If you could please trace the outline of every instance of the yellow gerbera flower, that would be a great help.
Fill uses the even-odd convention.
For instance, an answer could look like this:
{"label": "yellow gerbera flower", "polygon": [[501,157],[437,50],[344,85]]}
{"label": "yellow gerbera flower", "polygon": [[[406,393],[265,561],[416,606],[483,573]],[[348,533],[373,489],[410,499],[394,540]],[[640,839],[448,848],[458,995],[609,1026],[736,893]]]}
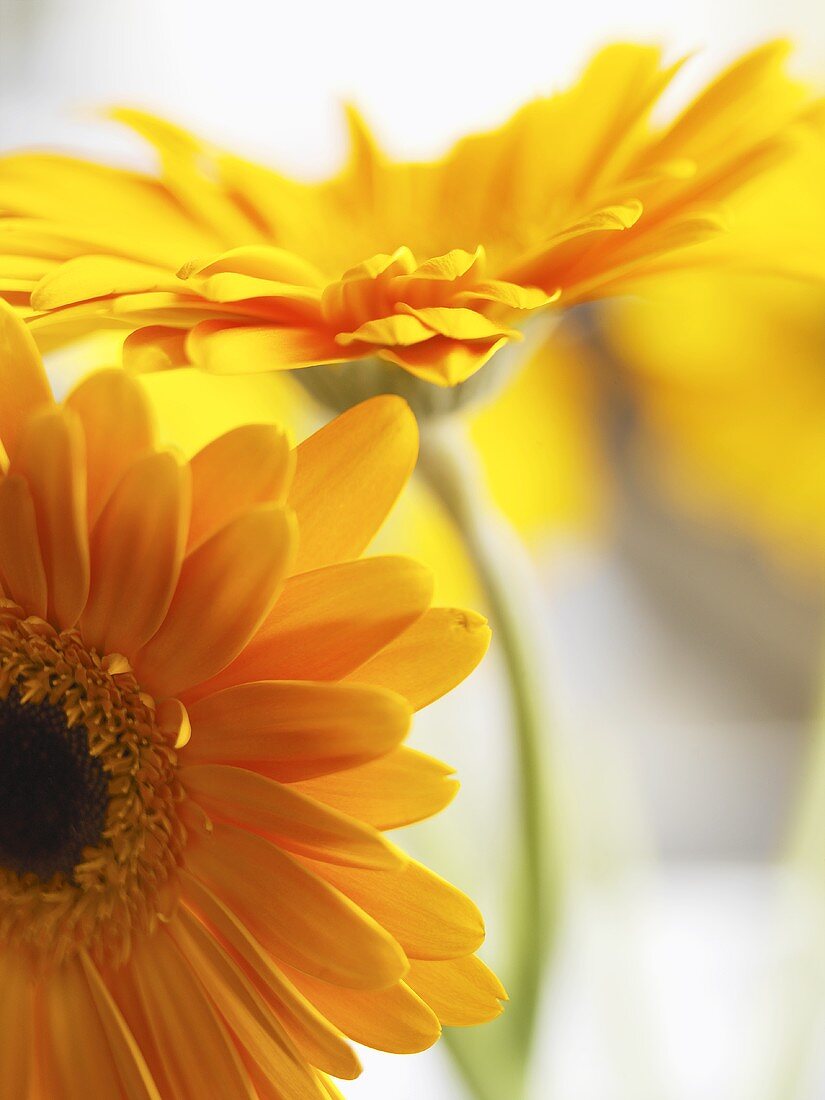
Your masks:
{"label": "yellow gerbera flower", "polygon": [[413,468],[417,447],[414,419],[398,398],[380,398],[352,410],[296,449],[273,427],[244,426],[218,438],[188,461],[157,445],[141,388],[119,369],[89,375],[60,405],[54,401],[31,337],[7,305],[0,308],[0,757],[0,958],[5,1042],[0,1050],[0,1094],[7,1097],[327,1098],[339,1095],[328,1077],[353,1078],[360,1066],[346,1038],[395,1052],[419,1051],[437,1039],[441,1024],[471,1024],[497,1016],[504,990],[473,953],[484,938],[481,918],[470,900],[387,841],[382,832],[430,816],[448,803],[456,787],[445,766],[403,745],[412,712],[453,687],[475,666],[489,642],[485,620],[469,612],[430,607],[430,578],[414,561],[386,556],[357,561]]}
{"label": "yellow gerbera flower", "polygon": [[15,154],[0,165],[0,207],[5,213],[0,290],[33,308],[32,330],[43,343],[109,323],[135,329],[125,348],[128,361],[147,370],[193,362],[215,373],[282,369],[377,356],[439,386],[456,384],[474,374],[499,348],[521,337],[520,327],[534,312],[621,291],[630,277],[680,264],[685,248],[715,231],[718,204],[780,153],[806,94],[782,72],[786,46],[770,43],[737,61],[666,126],[652,125],[649,114],[681,65],[663,66],[659,49],[615,44],[597,55],[573,89],[527,104],[500,128],[459,141],[440,162],[396,163],[379,150],[357,114],[350,112],[351,152],[345,169],[327,182],[300,183],[209,145],[168,123],[130,109],[112,112],[153,144],[161,158],[159,175],[142,175],[57,155]]}
{"label": "yellow gerbera flower", "polygon": [[764,178],[739,207],[734,248],[749,259],[750,274],[733,268],[673,274],[648,286],[640,297],[615,304],[606,315],[605,335],[623,369],[626,383],[640,411],[648,446],[656,451],[656,461],[649,463],[676,501],[708,520],[736,527],[790,563],[820,572],[825,564],[825,281],[825,125],[791,159]]}

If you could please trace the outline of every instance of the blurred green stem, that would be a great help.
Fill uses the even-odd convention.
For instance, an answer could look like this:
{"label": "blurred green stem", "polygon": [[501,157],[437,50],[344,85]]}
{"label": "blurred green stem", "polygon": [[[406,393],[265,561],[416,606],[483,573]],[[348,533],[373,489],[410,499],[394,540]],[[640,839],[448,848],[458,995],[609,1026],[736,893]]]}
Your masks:
{"label": "blurred green stem", "polygon": [[540,613],[543,595],[528,551],[490,502],[473,448],[459,417],[441,417],[422,424],[420,471],[456,523],[485,592],[495,638],[506,667],[511,696],[519,788],[517,794],[520,844],[512,865],[514,909],[510,916],[511,967],[505,981],[511,998],[503,1017],[493,1024],[468,1032],[448,1028],[445,1038],[468,1085],[479,1100],[519,1100],[524,1091],[551,929],[547,887],[551,868],[548,775],[545,760],[550,724],[545,699],[546,687]]}

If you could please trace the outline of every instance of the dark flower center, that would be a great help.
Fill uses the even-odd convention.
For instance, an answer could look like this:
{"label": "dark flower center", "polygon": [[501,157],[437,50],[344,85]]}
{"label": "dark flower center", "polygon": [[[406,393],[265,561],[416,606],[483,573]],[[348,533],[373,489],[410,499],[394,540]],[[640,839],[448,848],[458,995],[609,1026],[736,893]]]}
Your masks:
{"label": "dark flower center", "polygon": [[90,754],[86,728],[80,724],[69,728],[63,709],[46,703],[22,703],[17,688],[13,687],[5,699],[0,700],[0,866],[21,874],[31,872],[45,882],[59,871],[70,877],[85,848],[99,844],[108,805],[107,777],[99,761]]}

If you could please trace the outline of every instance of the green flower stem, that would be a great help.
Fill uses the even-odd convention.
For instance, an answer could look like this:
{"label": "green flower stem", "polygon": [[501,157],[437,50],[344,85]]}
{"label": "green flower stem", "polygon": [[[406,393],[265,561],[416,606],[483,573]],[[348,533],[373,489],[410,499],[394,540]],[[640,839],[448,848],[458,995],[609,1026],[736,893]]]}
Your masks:
{"label": "green flower stem", "polygon": [[550,726],[547,704],[540,617],[541,591],[528,552],[488,499],[476,457],[459,417],[441,417],[422,424],[419,469],[455,521],[486,593],[494,637],[505,662],[510,688],[519,784],[517,795],[520,842],[513,864],[511,971],[504,977],[511,1000],[502,1018],[471,1033],[448,1028],[446,1038],[468,1085],[479,1100],[516,1100],[523,1096],[551,931],[551,914],[548,889],[552,868],[550,808],[546,757]]}

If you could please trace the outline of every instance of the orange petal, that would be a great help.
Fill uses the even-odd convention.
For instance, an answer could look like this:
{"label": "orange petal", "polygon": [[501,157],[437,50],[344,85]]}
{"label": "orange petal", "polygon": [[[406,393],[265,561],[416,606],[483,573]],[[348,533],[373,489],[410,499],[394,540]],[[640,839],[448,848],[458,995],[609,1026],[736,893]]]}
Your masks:
{"label": "orange petal", "polygon": [[88,527],[93,527],[114,488],[129,466],[151,450],[154,442],[153,420],[147,399],[139,385],[121,369],[106,369],[94,373],[80,383],[67,397],[65,405],[76,413],[82,423],[85,435],[88,473]]}
{"label": "orange petal", "polygon": [[143,1012],[171,1088],[169,1095],[182,1100],[196,1100],[209,1096],[256,1100],[254,1091],[233,1042],[206,993],[200,985],[190,964],[181,954],[164,930],[134,945],[130,965]]}
{"label": "orange petal", "polygon": [[507,999],[506,991],[492,971],[474,954],[460,959],[440,961],[413,960],[406,982],[433,1010],[445,1026],[469,1026],[490,1021],[500,1015],[503,1009],[502,1002]]}
{"label": "orange petal", "polygon": [[189,515],[189,471],[172,454],[160,452],[150,455],[134,465],[125,475],[111,496],[93,532],[91,540],[91,582],[89,598],[80,622],[85,640],[103,652],[120,652],[130,657],[155,634],[168,612],[181,569]]}
{"label": "orange petal", "polygon": [[399,828],[433,816],[446,807],[456,795],[460,784],[452,777],[453,769],[437,760],[405,746],[400,747],[367,763],[296,783],[296,789],[328,805],[382,830]]}
{"label": "orange petal", "polygon": [[12,462],[11,472],[20,472],[26,477],[33,499],[48,590],[48,616],[54,625],[64,629],[74,626],[85,604],[89,586],[89,552],[86,513],[86,486],[84,440],[80,422],[70,411],[57,408],[37,413],[25,426]]}
{"label": "orange petal", "polygon": [[27,1097],[35,1095],[36,1051],[37,1038],[32,983],[29,962],[22,953],[6,948],[0,955],[0,985],[4,993],[0,1001],[0,1026],[7,1039],[0,1044],[0,1095],[7,1097]]}
{"label": "orange petal", "polygon": [[284,576],[291,563],[295,538],[295,522],[291,514],[279,506],[260,506],[237,517],[185,559],[170,610],[158,632],[138,654],[135,663],[139,678],[155,696],[172,695],[217,673],[236,657],[258,628],[275,601]]}
{"label": "orange petal", "polygon": [[47,583],[39,543],[34,505],[26,480],[18,475],[10,475],[0,480],[0,574],[4,591],[29,614],[45,617],[47,609]]}
{"label": "orange petal", "polygon": [[274,425],[250,424],[240,426],[214,440],[192,458],[193,504],[188,549],[197,547],[237,515],[259,503],[284,503],[296,461],[285,433]]}
{"label": "orange petal", "polygon": [[385,686],[404,696],[417,711],[451,690],[471,673],[487,651],[491,635],[486,619],[474,612],[444,608],[432,608],[379,653],[349,675],[348,680]]}
{"label": "orange petal", "polygon": [[96,967],[86,955],[82,953],[80,960],[88,987],[97,1010],[105,1035],[105,1040],[117,1067],[125,1095],[130,1100],[160,1100],[160,1094],[154,1082],[141,1052],[119,1009]]}
{"label": "orange petal", "polygon": [[225,763],[249,766],[281,780],[293,780],[350,767],[395,749],[409,729],[410,709],[402,698],[386,690],[321,682],[262,681],[238,685],[206,697],[188,707],[195,735],[182,759],[185,763]]}
{"label": "orange petal", "polygon": [[280,1023],[244,973],[198,920],[183,908],[169,930],[183,957],[196,973],[234,1037],[269,1081],[291,1100],[322,1100],[323,1094]]}
{"label": "orange petal", "polygon": [[418,433],[415,418],[406,403],[396,396],[386,395],[362,403],[338,417],[300,445],[297,451],[297,467],[289,498],[299,522],[300,542],[295,571],[302,572],[360,556],[381,526],[411,474],[418,455]]}
{"label": "orange petal", "polygon": [[288,974],[303,993],[330,1021],[354,1041],[375,1049],[400,1054],[418,1053],[432,1046],[441,1035],[441,1026],[434,1012],[403,982],[381,991],[342,989],[287,968]]}
{"label": "orange petal", "polygon": [[482,918],[475,904],[455,887],[419,863],[412,861],[399,873],[368,871],[312,862],[310,866],[369,913],[394,936],[410,958],[437,959],[457,958],[474,952],[484,940],[484,927]]}
{"label": "orange petal", "polygon": [[432,577],[428,570],[408,558],[386,556],[340,564],[290,578],[285,585],[279,601],[256,636],[234,664],[208,685],[211,690],[245,681],[269,679],[335,680],[344,677],[380,650],[424,613],[432,596]]}
{"label": "orange petal", "polygon": [[193,838],[187,851],[187,867],[215,893],[275,958],[322,979],[353,988],[384,988],[396,982],[407,970],[406,957],[396,942],[384,929],[356,905],[297,860],[259,836],[219,823],[210,836]]}
{"label": "orange petal", "polygon": [[53,404],[53,398],[38,350],[25,324],[12,307],[0,299],[0,390],[3,396],[0,402],[0,440],[9,456],[13,452],[21,429],[26,420],[34,413]]}
{"label": "orange petal", "polygon": [[[123,1095],[119,1073],[79,959],[74,957],[55,967],[37,987],[40,1012],[40,1036],[38,1066],[45,1095],[63,1100],[86,1100],[90,1097],[113,1097]],[[22,1097],[31,1093],[16,1093]],[[153,1095],[144,1090],[143,1096]]]}
{"label": "orange petal", "polygon": [[243,966],[304,1056],[312,1065],[343,1079],[354,1079],[360,1072],[360,1065],[354,1052],[338,1030],[325,1019],[275,965],[270,956],[237,918],[201,883],[183,871],[182,881],[183,895],[188,907],[209,926]]}
{"label": "orange petal", "polygon": [[325,806],[296,790],[249,770],[216,763],[183,767],[179,774],[185,789],[212,819],[225,821],[265,836],[287,851],[325,861],[347,865],[393,870],[402,868],[406,861],[401,852],[387,841],[380,832]]}

